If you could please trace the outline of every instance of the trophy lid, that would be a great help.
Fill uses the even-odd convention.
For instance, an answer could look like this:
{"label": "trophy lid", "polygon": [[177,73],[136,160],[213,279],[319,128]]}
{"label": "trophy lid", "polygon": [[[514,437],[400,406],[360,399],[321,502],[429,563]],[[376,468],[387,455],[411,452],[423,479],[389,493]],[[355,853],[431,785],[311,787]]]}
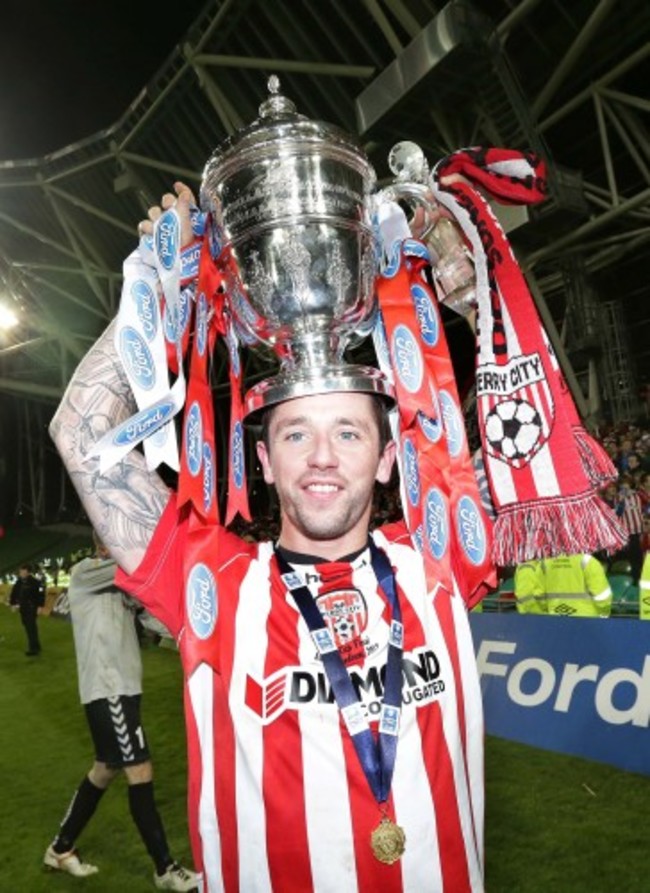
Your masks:
{"label": "trophy lid", "polygon": [[264,156],[276,158],[279,151],[285,154],[317,153],[324,157],[328,156],[337,158],[362,174],[367,183],[367,192],[372,191],[376,184],[376,174],[358,141],[336,125],[311,119],[297,112],[295,104],[280,93],[280,81],[276,75],[272,75],[267,82],[269,94],[259,107],[258,118],[247,126],[237,131],[217,146],[205,165],[202,184],[202,198],[209,199],[226,177]]}
{"label": "trophy lid", "polygon": [[265,407],[293,398],[330,392],[360,391],[379,395],[392,402],[392,387],[378,369],[347,364],[343,359],[346,346],[358,337],[367,336],[374,313],[375,237],[371,222],[371,197],[376,184],[376,173],[357,140],[335,125],[314,121],[297,112],[294,103],[280,93],[279,79],[273,75],[268,82],[269,95],[260,105],[257,119],[218,146],[205,166],[201,190],[201,207],[212,212],[220,233],[220,244],[231,249],[223,277],[237,334],[253,337],[249,345],[254,351],[256,341],[272,348],[282,364],[279,374],[254,386],[244,398],[247,421]]}

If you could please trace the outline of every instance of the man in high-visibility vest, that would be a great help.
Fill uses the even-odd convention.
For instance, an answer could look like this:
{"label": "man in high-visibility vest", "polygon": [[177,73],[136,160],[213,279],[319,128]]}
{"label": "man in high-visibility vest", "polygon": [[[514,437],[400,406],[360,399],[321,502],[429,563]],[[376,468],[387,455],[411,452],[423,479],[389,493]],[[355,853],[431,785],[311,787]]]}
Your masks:
{"label": "man in high-visibility vest", "polygon": [[650,620],[650,551],[646,551],[639,580],[639,618],[645,620]]}
{"label": "man in high-visibility vest", "polygon": [[612,601],[612,592],[603,565],[591,554],[582,554],[562,555],[541,560],[548,615],[588,617],[610,617]]}
{"label": "man in high-visibility vest", "polygon": [[516,566],[514,578],[514,589],[517,612],[524,614],[548,614],[543,568],[539,560],[531,560]]}

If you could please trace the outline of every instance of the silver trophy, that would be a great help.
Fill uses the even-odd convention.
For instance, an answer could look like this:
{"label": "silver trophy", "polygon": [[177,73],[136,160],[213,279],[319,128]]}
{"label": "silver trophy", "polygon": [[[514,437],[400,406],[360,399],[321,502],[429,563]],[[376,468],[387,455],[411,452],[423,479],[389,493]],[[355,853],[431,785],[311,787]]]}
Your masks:
{"label": "silver trophy", "polygon": [[260,106],[258,119],[219,146],[205,165],[201,190],[201,205],[217,222],[229,262],[223,267],[236,331],[246,344],[269,346],[281,362],[278,375],[257,384],[245,396],[246,415],[286,399],[330,391],[360,391],[392,396],[392,387],[378,369],[345,363],[344,351],[371,331],[375,316],[374,282],[377,269],[375,242],[370,217],[377,176],[360,147],[341,129],[297,115],[294,104],[279,94],[279,81],[274,75],[269,81],[269,98]]}

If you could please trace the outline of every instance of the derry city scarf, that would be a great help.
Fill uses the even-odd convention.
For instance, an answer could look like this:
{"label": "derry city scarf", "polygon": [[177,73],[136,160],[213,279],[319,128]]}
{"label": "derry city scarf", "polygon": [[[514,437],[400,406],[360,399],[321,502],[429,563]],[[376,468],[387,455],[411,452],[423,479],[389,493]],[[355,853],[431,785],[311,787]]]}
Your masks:
{"label": "derry city scarf", "polygon": [[[626,540],[612,510],[599,497],[581,455],[581,446],[589,454],[588,435],[582,430],[577,440],[574,432],[579,425],[574,404],[549,349],[547,339],[529,290],[502,229],[476,185],[506,204],[538,203],[545,195],[544,167],[536,155],[501,149],[469,149],[452,154],[437,164],[431,177],[434,196],[458,221],[472,247],[477,279],[477,356],[476,379],[477,407],[485,465],[496,512],[494,557],[498,565],[511,565],[552,554],[617,550]],[[608,469],[596,467],[596,476]]]}

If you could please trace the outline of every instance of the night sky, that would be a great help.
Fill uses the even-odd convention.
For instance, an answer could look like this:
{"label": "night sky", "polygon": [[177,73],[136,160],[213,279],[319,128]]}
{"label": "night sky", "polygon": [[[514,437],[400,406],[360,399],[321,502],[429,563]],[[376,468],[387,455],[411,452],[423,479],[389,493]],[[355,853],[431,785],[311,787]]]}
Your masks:
{"label": "night sky", "polygon": [[[3,0],[0,28],[0,161],[36,158],[58,150],[108,127],[117,121],[162,66],[204,8],[207,0],[182,0],[163,13],[163,5],[98,0]],[[17,470],[15,449],[19,402],[0,399],[0,524],[15,524]],[[47,447],[46,464],[52,461],[53,450],[45,433]],[[44,419],[49,419],[54,407],[44,408]],[[57,507],[47,506],[48,515]]]}
{"label": "night sky", "polygon": [[0,160],[34,158],[61,148],[110,126],[119,118],[164,63],[206,4],[206,0],[186,0],[172,5],[94,0],[3,0],[0,30]]}

